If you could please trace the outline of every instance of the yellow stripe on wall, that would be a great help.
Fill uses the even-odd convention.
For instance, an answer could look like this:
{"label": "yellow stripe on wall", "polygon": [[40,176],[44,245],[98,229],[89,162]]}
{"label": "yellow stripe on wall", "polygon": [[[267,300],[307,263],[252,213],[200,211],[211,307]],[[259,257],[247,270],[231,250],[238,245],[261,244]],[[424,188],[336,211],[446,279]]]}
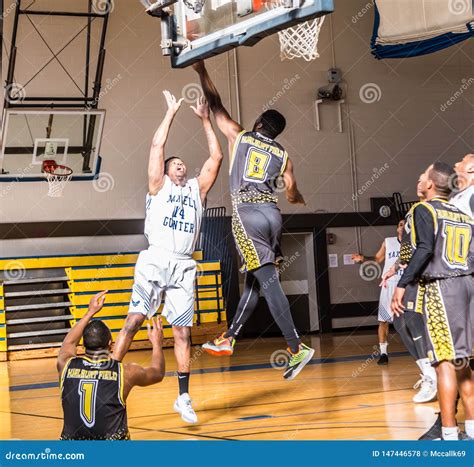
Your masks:
{"label": "yellow stripe on wall", "polygon": [[[118,279],[116,280],[94,280],[81,282],[77,282],[73,280],[68,281],[68,286],[73,293],[82,292],[98,292],[104,290],[119,290],[132,289],[133,285],[133,279]],[[222,278],[220,273],[216,275],[197,276],[197,286],[208,286],[222,283]]]}

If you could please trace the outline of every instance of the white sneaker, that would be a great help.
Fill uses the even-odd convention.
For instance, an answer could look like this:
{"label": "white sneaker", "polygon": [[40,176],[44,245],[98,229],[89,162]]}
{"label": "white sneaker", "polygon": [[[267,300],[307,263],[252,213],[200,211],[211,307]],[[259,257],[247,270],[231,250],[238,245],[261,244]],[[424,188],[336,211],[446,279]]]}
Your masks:
{"label": "white sneaker", "polygon": [[192,407],[192,402],[190,397],[188,393],[184,393],[177,398],[174,404],[174,411],[180,414],[183,421],[187,423],[193,424],[197,423],[198,419],[196,414]]}
{"label": "white sneaker", "polygon": [[418,393],[413,397],[413,402],[418,403],[424,403],[434,401],[437,397],[437,383],[430,376],[420,375],[421,379],[413,386],[414,390],[420,388]]}

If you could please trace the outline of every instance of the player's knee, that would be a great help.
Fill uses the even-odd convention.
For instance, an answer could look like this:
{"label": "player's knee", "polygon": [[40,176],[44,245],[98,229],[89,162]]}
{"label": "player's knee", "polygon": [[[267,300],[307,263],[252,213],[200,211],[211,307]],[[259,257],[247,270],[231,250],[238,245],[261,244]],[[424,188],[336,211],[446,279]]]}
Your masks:
{"label": "player's knee", "polygon": [[190,344],[190,328],[188,327],[173,326],[173,334],[175,341],[175,343],[178,343],[182,345],[186,345]]}

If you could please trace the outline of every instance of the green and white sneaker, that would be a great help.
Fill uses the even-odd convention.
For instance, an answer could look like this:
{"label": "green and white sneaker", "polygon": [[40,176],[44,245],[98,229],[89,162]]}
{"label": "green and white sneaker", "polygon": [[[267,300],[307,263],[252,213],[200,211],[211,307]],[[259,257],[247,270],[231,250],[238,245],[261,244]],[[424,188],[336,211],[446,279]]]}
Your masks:
{"label": "green and white sneaker", "polygon": [[315,350],[301,343],[298,352],[294,354],[288,349],[290,356],[290,360],[288,364],[287,368],[284,373],[284,379],[291,380],[295,378],[312,358]]}

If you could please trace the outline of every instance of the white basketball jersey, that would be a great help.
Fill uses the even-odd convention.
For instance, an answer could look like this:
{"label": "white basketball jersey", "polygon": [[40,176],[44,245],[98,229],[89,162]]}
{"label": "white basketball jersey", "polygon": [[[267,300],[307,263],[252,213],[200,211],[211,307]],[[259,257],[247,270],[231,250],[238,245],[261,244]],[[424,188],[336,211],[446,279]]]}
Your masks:
{"label": "white basketball jersey", "polygon": [[[389,237],[385,239],[385,259],[383,273],[384,274],[393,266],[399,257],[400,253],[400,242],[397,237]],[[398,282],[403,273],[401,268],[397,273],[389,279],[389,281]]]}
{"label": "white basketball jersey", "polygon": [[472,185],[467,188],[457,193],[450,198],[449,202],[458,208],[460,211],[473,217],[473,213],[474,195],[474,186]]}
{"label": "white basketball jersey", "polygon": [[193,254],[199,234],[203,212],[198,181],[194,178],[187,181],[186,186],[175,185],[169,177],[165,175],[164,185],[156,195],[147,194],[146,204],[145,234],[150,245],[170,252],[177,255],[189,256]]}

